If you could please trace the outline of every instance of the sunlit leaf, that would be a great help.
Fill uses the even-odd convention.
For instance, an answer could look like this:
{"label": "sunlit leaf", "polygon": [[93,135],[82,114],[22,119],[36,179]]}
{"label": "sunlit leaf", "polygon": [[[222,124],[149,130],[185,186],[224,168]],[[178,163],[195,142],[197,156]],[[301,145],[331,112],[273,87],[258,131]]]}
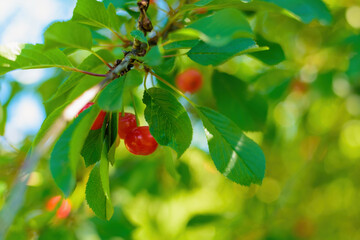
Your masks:
{"label": "sunlit leaf", "polygon": [[203,123],[208,143],[210,154],[219,172],[220,172],[229,179],[239,184],[248,186],[253,183],[256,184],[261,184],[265,173],[265,157],[260,147],[253,141],[243,134],[239,127],[233,122],[222,114],[208,108],[202,107],[198,107],[201,119]]}
{"label": "sunlit leaf", "polygon": [[210,45],[219,47],[227,44],[235,38],[242,37],[248,37],[252,35],[252,31],[250,26],[247,20],[243,14],[239,11],[235,9],[230,8],[219,11],[212,15],[202,18],[186,27],[191,28],[199,31],[202,33],[201,38],[203,41]]}
{"label": "sunlit leaf", "polygon": [[51,25],[47,29],[44,34],[45,46],[47,48],[56,48],[65,47],[90,50],[92,46],[92,38],[90,29],[82,25],[75,22],[69,21],[67,22],[56,22]]}
{"label": "sunlit leaf", "polygon": [[0,46],[0,74],[4,74],[10,71],[17,69],[32,69],[41,68],[58,67],[62,68],[67,67],[72,67],[72,65],[65,54],[58,49],[44,50],[44,45],[38,44],[34,45],[30,44],[16,44],[18,45]]}

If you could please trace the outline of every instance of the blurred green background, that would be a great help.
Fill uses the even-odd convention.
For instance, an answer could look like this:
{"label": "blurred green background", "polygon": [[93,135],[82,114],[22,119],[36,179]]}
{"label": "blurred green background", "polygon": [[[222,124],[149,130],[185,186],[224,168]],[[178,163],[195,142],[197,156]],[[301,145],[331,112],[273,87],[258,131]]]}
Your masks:
{"label": "blurred green background", "polygon": [[[201,123],[189,105],[184,104],[191,115],[194,128],[194,138],[192,146],[180,159],[175,161],[175,169],[169,167],[169,161],[173,161],[172,152],[162,147],[149,157],[139,157],[129,154],[122,143],[116,151],[116,165],[111,168],[110,180],[113,203],[116,208],[113,218],[108,222],[96,218],[84,201],[85,186],[89,170],[82,166],[79,172],[78,186],[70,198],[72,209],[69,217],[62,219],[55,218],[55,211],[46,211],[45,206],[49,198],[61,194],[52,179],[46,156],[41,162],[36,171],[31,174],[25,203],[11,228],[8,239],[93,239],[182,240],[205,239],[223,240],[282,239],[360,239],[360,190],[360,117],[360,2],[353,0],[325,0],[333,18],[329,25],[316,20],[306,24],[299,21],[282,10],[264,9],[255,12],[245,9],[253,29],[265,39],[281,46],[287,60],[271,67],[250,55],[237,56],[216,69],[236,76],[249,84],[250,91],[260,93],[268,102],[266,126],[263,132],[245,132],[260,145],[266,155],[266,173],[262,186],[243,187],[228,180],[218,172],[209,156]],[[25,139],[12,148],[4,139],[0,152],[0,209],[33,140],[33,134],[29,134]],[[205,75],[204,89],[190,97],[197,103],[217,109],[211,88],[213,68],[199,66],[184,56],[177,59],[177,71],[191,66],[199,68]],[[35,95],[45,101],[55,92],[59,83],[69,75],[54,70],[48,80],[30,86]],[[10,96],[2,100],[0,111],[0,128],[6,125],[5,111],[8,105],[30,87],[13,79],[6,79],[1,76],[0,81],[8,81]],[[143,112],[144,106],[141,102],[143,88],[137,94],[139,112]],[[45,106],[45,113],[52,111],[53,106]]]}

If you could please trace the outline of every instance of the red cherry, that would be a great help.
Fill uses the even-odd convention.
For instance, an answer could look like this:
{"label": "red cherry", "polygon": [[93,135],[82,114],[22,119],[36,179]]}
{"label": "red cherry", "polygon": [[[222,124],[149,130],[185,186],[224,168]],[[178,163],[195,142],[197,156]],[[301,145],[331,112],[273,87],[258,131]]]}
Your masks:
{"label": "red cherry", "polygon": [[177,75],[176,80],[176,85],[181,91],[193,93],[199,90],[202,86],[203,80],[202,74],[199,70],[192,68],[190,68]]}
{"label": "red cherry", "polygon": [[203,8],[198,8],[194,10],[197,14],[204,14],[208,12],[207,8],[205,7],[201,7]]}
{"label": "red cherry", "polygon": [[119,136],[121,139],[125,139],[126,135],[136,127],[137,127],[136,117],[134,114],[130,113],[125,113],[124,116],[121,116],[122,113],[119,113],[118,132]]}
{"label": "red cherry", "polygon": [[303,94],[305,94],[308,90],[309,87],[308,84],[299,80],[296,80],[292,82],[291,87],[292,91],[297,92]]}
{"label": "red cherry", "polygon": [[154,138],[151,134],[148,126],[140,126],[142,127],[137,127],[132,130],[132,131],[128,133],[125,139],[125,145],[129,152],[130,152],[136,155],[148,155],[154,152],[157,148],[158,144]]}
{"label": "red cherry", "polygon": [[[101,110],[99,114],[95,120],[91,128],[91,130],[96,130],[101,128],[103,124],[106,114],[106,112]],[[93,102],[90,102],[88,103],[81,109],[77,115],[77,116],[82,112],[94,104]]]}
{"label": "red cherry", "polygon": [[46,205],[46,210],[50,211],[54,210],[61,199],[61,196],[59,195],[57,196],[55,196],[48,200],[47,204]]}
{"label": "red cherry", "polygon": [[61,206],[59,208],[56,213],[57,218],[62,219],[66,218],[70,213],[71,211],[71,203],[69,199],[64,199],[62,202]]}

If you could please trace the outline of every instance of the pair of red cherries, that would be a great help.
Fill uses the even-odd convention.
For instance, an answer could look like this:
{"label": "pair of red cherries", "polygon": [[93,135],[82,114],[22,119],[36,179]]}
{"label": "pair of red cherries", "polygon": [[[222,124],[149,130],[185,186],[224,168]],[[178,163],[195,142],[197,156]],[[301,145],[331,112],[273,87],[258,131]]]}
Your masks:
{"label": "pair of red cherries", "polygon": [[[119,113],[118,130],[118,134],[120,139],[124,139],[125,145],[128,151],[136,155],[148,155],[154,152],[157,148],[158,144],[154,138],[151,134],[148,126],[137,126],[136,117],[134,114],[130,113]],[[97,130],[101,128],[103,124],[106,114],[104,111],[100,111],[91,128],[91,130]],[[79,115],[83,111],[88,108],[94,104],[93,102],[89,102],[80,110]]]}

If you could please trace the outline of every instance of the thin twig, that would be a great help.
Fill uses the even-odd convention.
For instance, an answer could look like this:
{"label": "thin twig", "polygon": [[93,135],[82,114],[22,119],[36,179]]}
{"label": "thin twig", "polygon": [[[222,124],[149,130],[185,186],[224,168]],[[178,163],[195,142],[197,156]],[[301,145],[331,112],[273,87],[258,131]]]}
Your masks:
{"label": "thin twig", "polygon": [[101,56],[94,51],[91,50],[91,53],[94,55],[106,65],[109,67],[110,70],[112,67],[108,62],[104,60]]}
{"label": "thin twig", "polygon": [[130,89],[130,94],[132,102],[135,115],[137,126],[140,126],[140,123],[137,112],[136,107],[134,96],[132,91]]}
{"label": "thin twig", "polygon": [[169,83],[164,79],[152,71],[149,71],[151,75],[155,76],[156,78],[166,85],[172,89],[188,101],[191,105],[195,107],[197,105],[192,101],[183,93],[178,89]]}
{"label": "thin twig", "polygon": [[62,67],[65,69],[71,71],[73,71],[89,75],[99,77],[106,77],[106,75],[104,74],[99,74],[95,73],[82,70],[76,68],[68,67]]}

